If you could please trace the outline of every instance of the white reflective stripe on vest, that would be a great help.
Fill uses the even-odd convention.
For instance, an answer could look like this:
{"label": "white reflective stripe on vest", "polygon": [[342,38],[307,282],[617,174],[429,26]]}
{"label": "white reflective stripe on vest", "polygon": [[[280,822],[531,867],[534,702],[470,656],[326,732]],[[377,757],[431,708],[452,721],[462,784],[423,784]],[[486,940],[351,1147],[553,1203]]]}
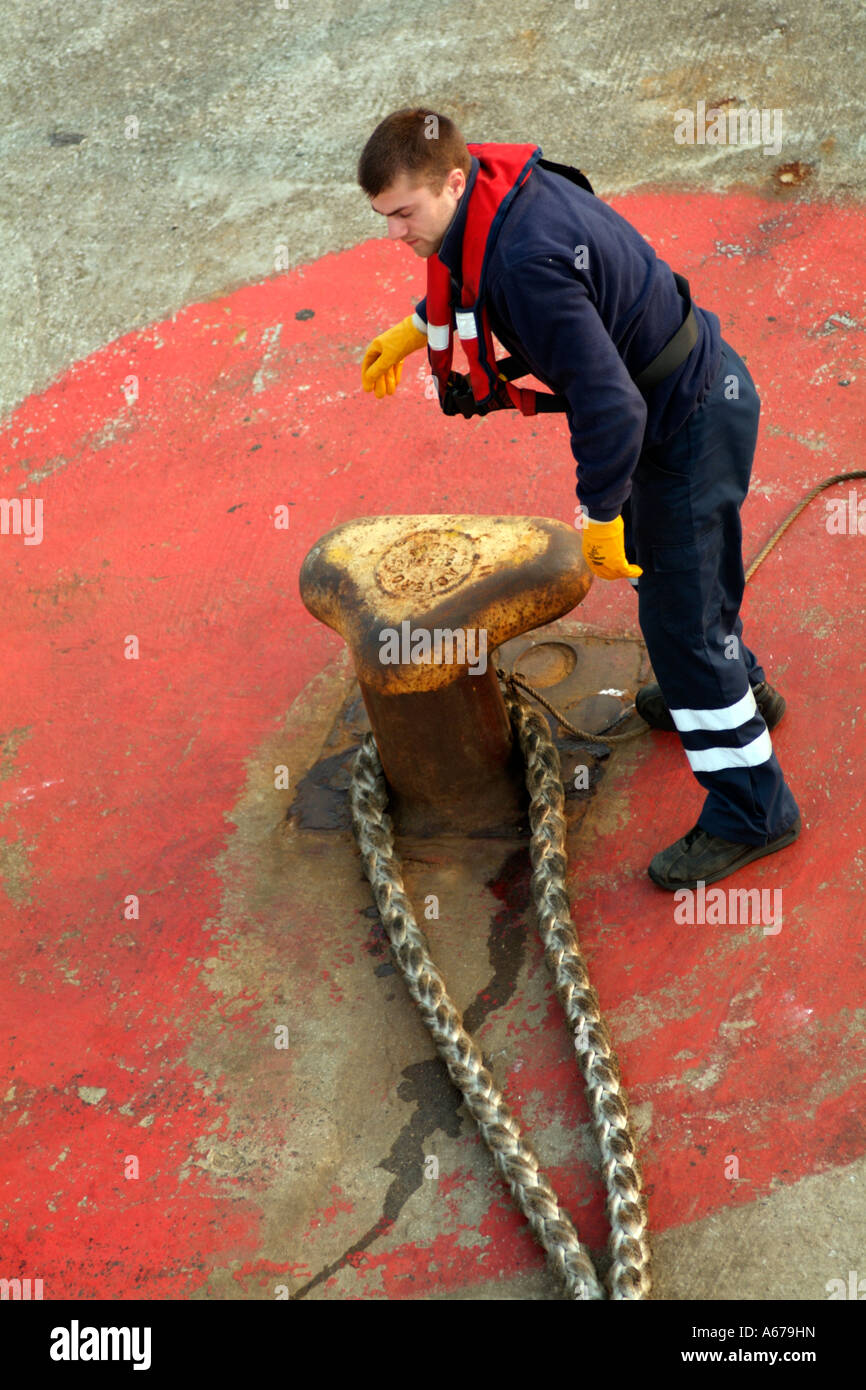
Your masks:
{"label": "white reflective stripe on vest", "polygon": [[434,350],[445,350],[448,348],[450,339],[450,324],[440,325],[428,322],[427,328],[428,346]]}
{"label": "white reflective stripe on vest", "polygon": [[753,692],[750,688],[740,700],[730,706],[714,709],[670,709],[670,714],[679,732],[707,731],[711,732],[736,728],[745,723],[754,715],[757,707]]}
{"label": "white reflective stripe on vest", "polygon": [[710,773],[732,768],[757,766],[767,761],[773,754],[772,742],[769,733],[766,729],[759,737],[743,747],[719,747],[702,750],[685,750],[690,766],[695,773],[701,772]]}
{"label": "white reflective stripe on vest", "polygon": [[462,339],[472,339],[478,336],[476,319],[473,313],[468,311],[455,311],[455,316],[458,336]]}

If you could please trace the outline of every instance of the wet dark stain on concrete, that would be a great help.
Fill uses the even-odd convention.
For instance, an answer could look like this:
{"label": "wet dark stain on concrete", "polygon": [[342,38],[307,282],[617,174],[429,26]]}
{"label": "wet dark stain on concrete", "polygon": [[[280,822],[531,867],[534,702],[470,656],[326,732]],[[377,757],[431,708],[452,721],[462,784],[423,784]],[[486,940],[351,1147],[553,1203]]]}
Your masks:
{"label": "wet dark stain on concrete", "polygon": [[347,791],[351,783],[352,766],[358,745],[319,760],[298,783],[296,795],[285,816],[305,830],[345,830],[353,827]]}
{"label": "wet dark stain on concrete", "polygon": [[295,796],[286,814],[286,819],[295,823],[303,829],[318,830],[344,830],[352,828],[348,791],[351,781],[353,762],[363,737],[370,727],[362,697],[356,685],[339,710],[323,746],[323,755],[298,782]]}
{"label": "wet dark stain on concrete", "polygon": [[339,1257],[291,1295],[290,1301],[302,1300],[306,1295],[333,1275],[342,1267],[353,1262],[353,1258],[363,1252],[381,1236],[387,1234],[393,1224],[393,1220],[383,1215],[375,1225]]}
{"label": "wet dark stain on concrete", "polygon": [[410,1119],[403,1127],[392,1145],[389,1155],[378,1163],[378,1167],[395,1175],[383,1199],[383,1212],[374,1225],[336,1259],[291,1296],[294,1301],[302,1298],[354,1259],[392,1228],[406,1202],[424,1181],[425,1139],[439,1128],[452,1138],[460,1135],[462,1097],[452,1084],[444,1063],[435,1058],[406,1066],[397,1094],[401,1100],[416,1107]]}
{"label": "wet dark stain on concrete", "polygon": [[366,940],[361,942],[362,949],[374,959],[380,962],[374,969],[374,974],[379,978],[397,974],[397,968],[386,958],[390,950],[390,944],[376,906],[371,905],[361,911],[359,915],[369,918],[371,922],[370,930]]}
{"label": "wet dark stain on concrete", "polygon": [[493,974],[464,1014],[464,1026],[473,1034],[489,1014],[508,1002],[514,994],[517,978],[524,956],[527,932],[532,929],[530,884],[531,868],[528,846],[522,846],[507,856],[497,877],[488,881],[486,886],[502,905],[491,921],[488,937],[488,951]]}
{"label": "wet dark stain on concrete", "polygon": [[377,1166],[395,1175],[383,1202],[383,1217],[395,1221],[406,1201],[421,1185],[426,1154],[423,1141],[439,1128],[452,1139],[460,1136],[462,1096],[452,1084],[444,1063],[438,1057],[407,1066],[402,1073],[404,1079],[397,1088],[398,1097],[407,1104],[415,1103],[416,1107],[411,1118],[398,1135],[387,1158]]}

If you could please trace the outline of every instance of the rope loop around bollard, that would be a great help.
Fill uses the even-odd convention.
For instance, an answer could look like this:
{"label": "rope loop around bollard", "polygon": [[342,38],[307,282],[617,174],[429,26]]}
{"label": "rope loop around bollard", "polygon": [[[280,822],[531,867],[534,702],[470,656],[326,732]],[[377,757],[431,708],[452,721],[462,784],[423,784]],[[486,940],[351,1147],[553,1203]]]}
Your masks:
{"label": "rope loop around bollard", "polygon": [[458,1087],[501,1174],[568,1296],[577,1301],[646,1299],[651,1285],[646,1205],[631,1126],[617,1062],[571,919],[565,879],[567,863],[563,789],[558,755],[545,722],[509,682],[503,695],[524,756],[530,801],[532,892],[541,936],[558,995],[572,1029],[578,1061],[585,1080],[593,1126],[601,1154],[610,1229],[610,1266],[603,1286],[568,1214],[563,1210],[533,1148],[484,1065],[481,1049],[468,1033],[433,960],[404,888],[401,863],[394,847],[393,825],[387,813],[387,789],[373,734],[366,733],[353,763],[350,798],[353,826],[364,868],[397,964],[454,1084]]}

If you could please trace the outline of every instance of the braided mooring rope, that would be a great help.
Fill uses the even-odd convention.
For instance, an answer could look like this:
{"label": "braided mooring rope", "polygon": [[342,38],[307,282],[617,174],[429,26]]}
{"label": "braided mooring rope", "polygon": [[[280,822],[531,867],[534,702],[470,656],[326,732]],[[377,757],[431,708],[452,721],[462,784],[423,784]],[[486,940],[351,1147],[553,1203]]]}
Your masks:
{"label": "braided mooring rope", "polygon": [[505,700],[523,751],[530,799],[532,886],[540,933],[559,997],[574,1033],[575,1048],[585,1080],[607,1191],[611,1262],[605,1291],[569,1217],[561,1207],[533,1149],[483,1063],[482,1051],[463,1027],[462,1019],[431,956],[404,889],[400,862],[393,845],[393,827],[387,812],[387,789],[373,735],[367,732],[353,764],[350,800],[354,829],[364,867],[397,963],[454,1083],[458,1086],[495,1163],[569,1297],[576,1300],[645,1299],[650,1291],[650,1260],[646,1228],[646,1204],[616,1058],[574,931],[565,884],[566,872],[564,798],[558,756],[544,721],[513,687],[505,687]]}

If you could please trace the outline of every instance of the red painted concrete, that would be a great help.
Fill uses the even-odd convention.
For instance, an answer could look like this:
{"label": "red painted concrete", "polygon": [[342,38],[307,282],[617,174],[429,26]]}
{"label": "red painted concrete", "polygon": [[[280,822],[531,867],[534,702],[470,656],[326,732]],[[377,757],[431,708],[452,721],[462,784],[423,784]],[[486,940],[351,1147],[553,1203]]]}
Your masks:
{"label": "red painted concrete", "polygon": [[[422,267],[407,250],[376,241],[206,304],[107,346],[17,409],[0,434],[4,494],[44,500],[44,541],[2,535],[5,637],[0,726],[8,739],[0,838],[7,865],[2,1005],[7,1137],[0,1160],[3,1271],[42,1274],[48,1296],[177,1298],[197,1289],[213,1267],[236,1264],[239,1289],[271,1297],[275,1271],[313,1275],[319,1267],[313,1221],[308,1270],[256,1260],[261,1213],[252,1183],[231,1200],[189,1158],[203,1133],[230,1139],[224,1100],[183,1059],[200,1021],[214,1006],[203,960],[222,951],[201,929],[219,908],[220,883],[211,865],[232,831],[225,817],[245,785],[244,760],[279,723],[288,704],[342,645],[302,609],[295,580],[302,557],[319,534],[354,515],[444,510],[574,516],[573,465],[561,419],[447,421],[424,395],[422,358],[409,359],[397,396],[381,403],[359,391],[359,360],[369,339],[423,293]],[[625,1029],[633,996],[655,1001],[665,1022],[632,1027],[619,1050],[633,1104],[652,1102],[652,1138],[643,1152],[656,1231],[696,1218],[866,1151],[862,1040],[864,726],[855,717],[866,632],[859,580],[866,537],[828,537],[819,500],[761,569],[745,602],[746,635],[792,704],[773,740],[805,815],[803,840],[748,880],[784,890],[784,931],[732,947],[733,928],[674,926],[671,901],[644,878],[649,856],[693,823],[701,798],[674,740],[654,735],[635,774],[618,785],[620,826],[575,847],[575,915],[604,1005]],[[614,200],[712,309],[754,373],[765,405],[754,485],[743,512],[750,555],[812,482],[859,462],[864,411],[862,209],[764,203],[752,194],[682,198],[664,191]],[[491,1173],[485,1261],[444,1234],[432,1246],[357,1257],[359,1297],[368,1271],[382,1267],[384,1295],[399,1297],[537,1266],[538,1251]],[[586,1117],[565,1028],[554,1003],[527,1038],[520,1094],[542,1089],[566,1124]],[[598,1178],[579,1163],[552,1176],[590,1243],[605,1239]],[[631,591],[597,582],[581,613],[591,622],[635,620]],[[741,1154],[742,1184],[723,1178],[724,1155]],[[226,1014],[226,1028],[255,1028],[254,998],[246,1014]],[[123,920],[124,895],[141,894],[140,921]],[[743,1029],[718,1029],[741,994]],[[290,531],[273,528],[273,508],[291,505]],[[140,1181],[124,1180],[127,1154],[139,1156]],[[97,1105],[79,1098],[79,1087],[108,1088]],[[137,375],[139,399],[127,405],[121,384]],[[140,660],[123,659],[127,635],[139,637]]]}

